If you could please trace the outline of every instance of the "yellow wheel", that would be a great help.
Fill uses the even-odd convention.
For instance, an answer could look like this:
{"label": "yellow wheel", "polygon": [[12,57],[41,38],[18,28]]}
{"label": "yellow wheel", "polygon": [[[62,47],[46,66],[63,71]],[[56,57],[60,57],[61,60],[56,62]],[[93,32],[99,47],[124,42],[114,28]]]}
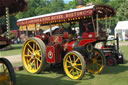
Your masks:
{"label": "yellow wheel", "polygon": [[72,79],[77,80],[75,79],[80,79],[84,76],[85,72],[85,67],[86,69],[85,65],[85,61],[83,57],[79,52],[75,51],[70,51],[72,52],[68,52],[65,56],[63,62],[64,70],[67,76]]}
{"label": "yellow wheel", "polygon": [[28,39],[24,44],[22,50],[22,60],[25,68],[28,72],[33,73],[39,73],[44,69],[46,62],[46,50],[45,45],[41,39],[33,37],[33,38]]}
{"label": "yellow wheel", "polygon": [[16,85],[16,77],[14,71],[14,70],[11,64],[8,60],[4,58],[0,58],[0,85]]}
{"label": "yellow wheel", "polygon": [[93,51],[93,56],[92,54],[91,59],[87,60],[86,61],[86,66],[87,64],[86,68],[88,71],[89,72],[95,74],[100,73],[103,69],[105,64],[106,64],[104,55],[99,51],[101,50],[95,49]]}

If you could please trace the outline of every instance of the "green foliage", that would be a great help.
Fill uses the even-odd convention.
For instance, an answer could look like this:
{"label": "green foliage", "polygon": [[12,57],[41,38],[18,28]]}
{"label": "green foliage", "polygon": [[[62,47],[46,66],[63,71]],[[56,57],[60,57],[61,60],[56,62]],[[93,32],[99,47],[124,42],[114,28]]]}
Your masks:
{"label": "green foliage", "polygon": [[28,0],[28,7],[29,7],[27,11],[25,12],[19,13],[17,16],[18,20],[20,18],[22,18],[30,17],[44,14],[55,12],[64,10],[64,1],[62,0]]}
{"label": "green foliage", "polygon": [[67,4],[65,4],[64,9],[67,10],[76,8],[76,0],[72,0],[74,1],[71,1]]}
{"label": "green foliage", "polygon": [[96,4],[101,4],[102,2],[102,0],[85,0],[83,1],[87,4],[89,3]]}
{"label": "green foliage", "polygon": [[[17,20],[15,16],[10,16],[10,28],[11,30],[15,30],[18,29],[18,25],[17,27],[16,22]],[[0,24],[7,26],[6,25],[6,21],[5,16],[1,18],[0,19]]]}
{"label": "green foliage", "polygon": [[11,16],[10,19],[10,29],[13,30],[17,30],[18,29],[18,25],[17,27],[16,22],[17,20],[15,16]]}
{"label": "green foliage", "polygon": [[51,6],[50,4],[51,7],[50,8],[51,12],[56,12],[64,10],[64,1],[62,0],[50,0],[51,4],[50,2]]}
{"label": "green foliage", "polygon": [[127,4],[128,6],[128,1],[127,0],[123,0],[120,5],[120,6],[117,10],[117,16],[116,14],[117,20],[117,21],[121,21],[128,20],[128,8]]}

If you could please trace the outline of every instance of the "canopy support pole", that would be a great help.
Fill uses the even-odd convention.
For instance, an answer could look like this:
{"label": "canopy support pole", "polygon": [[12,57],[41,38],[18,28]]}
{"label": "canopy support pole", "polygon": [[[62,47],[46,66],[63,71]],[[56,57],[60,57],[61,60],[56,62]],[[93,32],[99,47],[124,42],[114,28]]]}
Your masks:
{"label": "canopy support pole", "polygon": [[50,35],[52,35],[52,27],[50,23]]}
{"label": "canopy support pole", "polygon": [[111,19],[110,17],[109,24],[109,30],[111,27]]}
{"label": "canopy support pole", "polygon": [[7,32],[7,38],[10,39],[10,21],[9,12],[9,8],[7,6],[5,9],[6,13],[5,11],[6,16],[6,20]]}
{"label": "canopy support pole", "polygon": [[28,38],[28,28],[26,24],[26,35]]}
{"label": "canopy support pole", "polygon": [[105,20],[106,18],[105,23],[106,23],[105,27],[105,31],[107,31],[107,26],[108,24],[107,19],[107,15],[105,15]]}
{"label": "canopy support pole", "polygon": [[97,26],[97,38],[99,35],[99,27],[98,18],[98,14],[96,14]]}
{"label": "canopy support pole", "polygon": [[96,36],[96,31],[94,21],[93,16],[91,16],[93,27],[95,34]]}
{"label": "canopy support pole", "polygon": [[37,33],[36,23],[35,25],[35,35],[37,34],[36,31]]}

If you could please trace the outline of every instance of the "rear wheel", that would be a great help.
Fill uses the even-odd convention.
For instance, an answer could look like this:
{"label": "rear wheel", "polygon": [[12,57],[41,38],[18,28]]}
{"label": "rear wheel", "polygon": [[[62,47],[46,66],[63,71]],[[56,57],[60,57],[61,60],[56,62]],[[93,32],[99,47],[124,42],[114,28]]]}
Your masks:
{"label": "rear wheel", "polygon": [[33,37],[33,38],[28,39],[24,44],[22,50],[22,60],[25,68],[28,72],[33,73],[39,73],[44,69],[46,62],[46,52],[45,45],[41,39]]}
{"label": "rear wheel", "polygon": [[72,79],[77,80],[75,79],[80,79],[84,76],[85,72],[85,61],[83,57],[79,52],[75,51],[70,51],[72,52],[68,52],[65,56],[63,62],[63,64],[64,70],[67,76]]}
{"label": "rear wheel", "polygon": [[0,58],[0,85],[16,85],[16,78],[14,70],[11,64],[8,60],[4,58]]}
{"label": "rear wheel", "polygon": [[112,57],[107,57],[107,65],[112,66],[118,65],[117,64],[116,58]]}
{"label": "rear wheel", "polygon": [[103,69],[106,62],[105,59],[104,55],[99,51],[101,50],[95,49],[93,51],[93,55],[91,55],[91,59],[86,60],[87,64],[86,62],[87,66],[86,65],[88,72],[95,74],[100,73]]}

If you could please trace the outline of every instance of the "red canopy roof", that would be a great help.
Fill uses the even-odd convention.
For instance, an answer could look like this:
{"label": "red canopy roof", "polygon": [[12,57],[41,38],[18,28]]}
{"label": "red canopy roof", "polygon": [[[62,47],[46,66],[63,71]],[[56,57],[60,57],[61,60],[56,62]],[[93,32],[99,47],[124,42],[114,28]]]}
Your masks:
{"label": "red canopy roof", "polygon": [[107,17],[111,17],[115,15],[115,11],[112,7],[104,5],[97,5],[95,6],[93,5],[91,6],[81,8],[68,10],[54,13],[42,15],[28,18],[20,19],[17,21],[17,24],[18,26],[23,25],[34,24],[38,23],[45,24],[51,24],[63,22],[77,21],[81,19],[85,19],[91,16],[93,16],[95,19],[97,13],[99,16],[99,18],[105,18],[105,15],[107,15]]}

